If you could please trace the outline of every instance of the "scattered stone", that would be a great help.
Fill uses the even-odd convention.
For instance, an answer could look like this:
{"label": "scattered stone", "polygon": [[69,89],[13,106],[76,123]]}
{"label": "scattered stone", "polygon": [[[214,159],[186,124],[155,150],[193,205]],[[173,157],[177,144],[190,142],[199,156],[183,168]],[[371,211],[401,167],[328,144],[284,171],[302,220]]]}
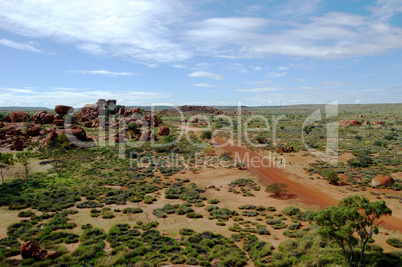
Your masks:
{"label": "scattered stone", "polygon": [[339,120],[339,125],[354,126],[358,126],[362,124],[359,121],[355,120],[341,120],[340,122]]}
{"label": "scattered stone", "polygon": [[391,176],[387,175],[383,176],[378,176],[373,178],[371,183],[372,183],[373,186],[390,186],[394,184],[395,182],[395,181]]}
{"label": "scattered stone", "polygon": [[190,123],[198,123],[198,118],[192,118],[190,121]]}
{"label": "scattered stone", "polygon": [[170,129],[168,127],[164,126],[160,126],[158,129],[158,135],[163,136],[169,135],[170,131]]}
{"label": "scattered stone", "polygon": [[88,121],[90,120],[86,121],[85,120],[84,127],[90,128],[91,126],[92,128],[92,121]]}
{"label": "scattered stone", "polygon": [[40,133],[40,128],[38,126],[34,125],[29,125],[27,129],[26,134],[29,136],[38,136]]}

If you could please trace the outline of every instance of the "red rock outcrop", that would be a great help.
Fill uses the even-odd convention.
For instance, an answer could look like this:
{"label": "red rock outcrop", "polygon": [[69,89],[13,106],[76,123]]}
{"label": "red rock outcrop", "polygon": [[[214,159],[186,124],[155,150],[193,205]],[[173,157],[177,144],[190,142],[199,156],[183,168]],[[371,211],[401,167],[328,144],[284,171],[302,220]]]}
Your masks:
{"label": "red rock outcrop", "polygon": [[61,105],[57,105],[56,107],[55,105],[55,111],[57,114],[61,114],[64,115],[69,113],[73,113],[75,109],[70,106]]}
{"label": "red rock outcrop", "polygon": [[355,120],[341,120],[340,122],[339,120],[339,125],[354,126],[358,126],[362,124],[359,121]]}
{"label": "red rock outcrop", "polygon": [[58,133],[57,135],[56,130],[55,132],[54,130],[50,132],[45,138],[43,142],[46,147],[49,147],[50,146],[50,142],[53,141],[55,141],[58,136]]}
{"label": "red rock outcrop", "polygon": [[66,130],[66,134],[70,135],[74,135],[75,137],[81,141],[86,141],[87,139],[86,133],[84,129],[79,126],[75,125],[71,126],[71,128],[67,129]]}
{"label": "red rock outcrop", "polygon": [[373,186],[390,186],[394,184],[395,182],[395,181],[391,176],[387,175],[383,176],[378,176],[373,178],[371,183],[372,183]]}
{"label": "red rock outcrop", "polygon": [[29,136],[38,136],[40,133],[40,128],[38,126],[34,125],[29,125],[27,128],[26,134]]}
{"label": "red rock outcrop", "polygon": [[44,260],[50,258],[56,258],[59,254],[55,251],[48,252],[40,247],[40,245],[34,242],[30,241],[28,241],[21,246],[21,252],[20,250],[21,255],[24,259],[31,258],[33,258],[37,260]]}
{"label": "red rock outcrop", "polygon": [[160,126],[158,129],[158,135],[163,136],[169,135],[170,131],[170,129],[168,127],[164,126]]}
{"label": "red rock outcrop", "polygon": [[0,122],[0,128],[3,128],[4,126],[4,124],[1,120]]}
{"label": "red rock outcrop", "polygon": [[17,123],[20,122],[27,122],[30,117],[29,115],[21,111],[13,111],[6,117],[6,121],[9,122]]}
{"label": "red rock outcrop", "polygon": [[90,120],[86,121],[85,120],[84,127],[90,128],[91,126],[92,128],[92,121],[88,121]]}
{"label": "red rock outcrop", "polygon": [[188,122],[193,123],[198,123],[198,118],[193,118]]}

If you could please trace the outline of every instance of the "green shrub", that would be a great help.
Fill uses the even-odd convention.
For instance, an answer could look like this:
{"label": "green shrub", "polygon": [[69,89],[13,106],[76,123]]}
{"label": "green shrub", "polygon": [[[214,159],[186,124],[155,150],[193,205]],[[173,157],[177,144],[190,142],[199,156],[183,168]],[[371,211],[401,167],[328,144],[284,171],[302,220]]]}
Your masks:
{"label": "green shrub", "polygon": [[101,215],[103,219],[110,219],[115,217],[115,216],[112,211],[111,208],[107,207],[103,207],[105,208],[102,208]]}
{"label": "green shrub", "polygon": [[288,227],[289,230],[296,230],[300,228],[302,224],[299,222],[295,223],[291,223]]}
{"label": "green shrub", "polygon": [[209,199],[208,202],[210,204],[218,204],[220,201],[217,199]]}
{"label": "green shrub", "polygon": [[288,216],[297,215],[301,213],[301,210],[298,208],[296,207],[291,206],[284,208],[282,212],[286,215]]}
{"label": "green shrub", "polygon": [[154,208],[153,213],[154,215],[159,218],[167,218],[167,216],[163,209],[159,208],[155,209]]}
{"label": "green shrub", "polygon": [[36,214],[31,211],[21,211],[18,213],[18,217],[30,217]]}
{"label": "green shrub", "polygon": [[274,207],[268,207],[267,210],[273,212],[277,211],[276,210],[276,208]]}
{"label": "green shrub", "polygon": [[134,208],[132,207],[128,207],[123,209],[123,214],[134,214],[141,213],[144,211],[140,208],[138,207]]}
{"label": "green shrub", "polygon": [[76,205],[78,209],[79,208],[81,209],[84,208],[98,208],[103,207],[103,204],[90,200],[83,202]]}
{"label": "green shrub", "polygon": [[195,232],[194,230],[186,228],[182,229],[180,229],[179,232],[181,235],[189,235],[187,236],[194,234]]}
{"label": "green shrub", "polygon": [[188,214],[187,212],[186,217],[191,218],[195,218],[195,219],[199,218],[203,218],[202,214],[199,214],[192,212],[189,213]]}
{"label": "green shrub", "polygon": [[390,238],[386,240],[387,243],[392,246],[398,248],[402,248],[402,240],[397,238]]}

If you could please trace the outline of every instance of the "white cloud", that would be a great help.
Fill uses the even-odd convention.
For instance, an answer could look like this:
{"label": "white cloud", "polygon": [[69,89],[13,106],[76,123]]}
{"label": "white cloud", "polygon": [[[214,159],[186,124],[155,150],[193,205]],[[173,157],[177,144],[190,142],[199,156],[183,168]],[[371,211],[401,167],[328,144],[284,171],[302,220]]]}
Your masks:
{"label": "white cloud", "polygon": [[214,85],[206,83],[201,83],[197,84],[193,84],[190,86],[199,87],[209,88],[212,87],[217,87],[217,85]]}
{"label": "white cloud", "polygon": [[276,77],[275,78],[284,76],[288,73],[284,72],[270,72],[265,75],[267,76],[272,77]]}
{"label": "white cloud", "polygon": [[[402,4],[400,0],[378,0],[376,6],[372,8],[373,16],[361,16],[338,12],[316,15],[323,0],[300,0],[271,1],[264,7],[259,6],[256,10],[265,10],[261,13],[264,18],[252,17],[205,17],[208,12],[199,12],[198,5],[191,6],[185,0],[136,0],[92,1],[70,0],[68,5],[51,0],[45,2],[34,0],[2,0],[0,4],[0,29],[25,36],[36,38],[43,38],[72,45],[83,52],[97,55],[116,56],[154,66],[159,63],[184,61],[196,56],[208,56],[228,58],[262,58],[274,55],[332,59],[381,54],[392,49],[402,49],[402,29],[389,23],[389,19],[402,11]],[[28,51],[40,52],[34,45],[17,43],[2,38],[1,44]]]}
{"label": "white cloud", "polygon": [[356,85],[357,84],[343,82],[339,81],[326,81],[322,83],[323,85],[334,86],[343,87]]}
{"label": "white cloud", "polygon": [[87,74],[96,75],[112,77],[127,76],[132,76],[137,74],[130,72],[113,72],[105,70],[91,70],[93,71],[87,70],[74,70],[69,72],[72,72],[70,73]]}
{"label": "white cloud", "polygon": [[55,105],[61,104],[70,105],[74,107],[81,107],[89,103],[95,103],[99,98],[110,99],[115,99],[119,100],[119,104],[126,105],[148,105],[153,101],[169,98],[172,95],[168,93],[156,92],[130,91],[120,91],[115,89],[107,91],[98,90],[91,88],[76,88],[54,87],[47,89],[24,89],[0,87],[0,106],[45,106],[49,108],[54,108]]}
{"label": "white cloud", "polygon": [[236,89],[233,91],[238,92],[247,92],[252,93],[269,92],[278,91],[282,90],[280,88],[272,87],[259,87],[255,88],[240,89]]}
{"label": "white cloud", "polygon": [[272,81],[267,80],[263,80],[261,81],[247,82],[244,83],[246,84],[260,84],[271,83]]}
{"label": "white cloud", "polygon": [[370,9],[373,13],[374,16],[380,21],[386,22],[399,13],[402,13],[402,2],[399,0],[377,0],[376,6],[370,8]]}
{"label": "white cloud", "polygon": [[222,75],[209,72],[203,71],[196,71],[191,73],[187,76],[191,77],[200,78],[205,78],[217,80],[222,80],[225,78]]}
{"label": "white cloud", "polygon": [[188,59],[191,55],[180,42],[176,41],[174,36],[176,27],[182,23],[182,18],[188,14],[187,8],[179,1],[150,0],[144,1],[128,1],[124,0],[106,1],[94,1],[71,0],[67,4],[56,1],[49,1],[44,2],[33,0],[2,0],[0,6],[0,29],[27,36],[38,38],[48,38],[59,42],[72,44],[84,52],[98,55],[105,54],[112,56],[120,56],[142,62],[168,62]]}
{"label": "white cloud", "polygon": [[297,78],[294,80],[301,82],[307,82],[307,79],[305,78]]}
{"label": "white cloud", "polygon": [[34,47],[32,43],[20,43],[16,42],[6,39],[2,38],[4,39],[0,39],[0,45],[3,45],[12,48],[16,49],[21,50],[32,52],[40,53],[42,52],[38,49]]}

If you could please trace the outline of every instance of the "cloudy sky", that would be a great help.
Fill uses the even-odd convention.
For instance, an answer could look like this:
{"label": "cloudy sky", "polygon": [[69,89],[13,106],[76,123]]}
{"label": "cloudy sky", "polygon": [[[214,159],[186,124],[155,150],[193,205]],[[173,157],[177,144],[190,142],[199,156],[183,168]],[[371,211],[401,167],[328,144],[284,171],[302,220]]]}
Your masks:
{"label": "cloudy sky", "polygon": [[338,99],[340,103],[402,103],[402,0],[274,0],[254,1],[234,0],[97,0],[0,0],[0,106],[43,106],[51,108],[58,103],[79,106],[94,102],[99,98],[114,99],[125,105],[147,105],[154,103],[213,105],[236,105],[238,101],[250,106],[328,103]]}

